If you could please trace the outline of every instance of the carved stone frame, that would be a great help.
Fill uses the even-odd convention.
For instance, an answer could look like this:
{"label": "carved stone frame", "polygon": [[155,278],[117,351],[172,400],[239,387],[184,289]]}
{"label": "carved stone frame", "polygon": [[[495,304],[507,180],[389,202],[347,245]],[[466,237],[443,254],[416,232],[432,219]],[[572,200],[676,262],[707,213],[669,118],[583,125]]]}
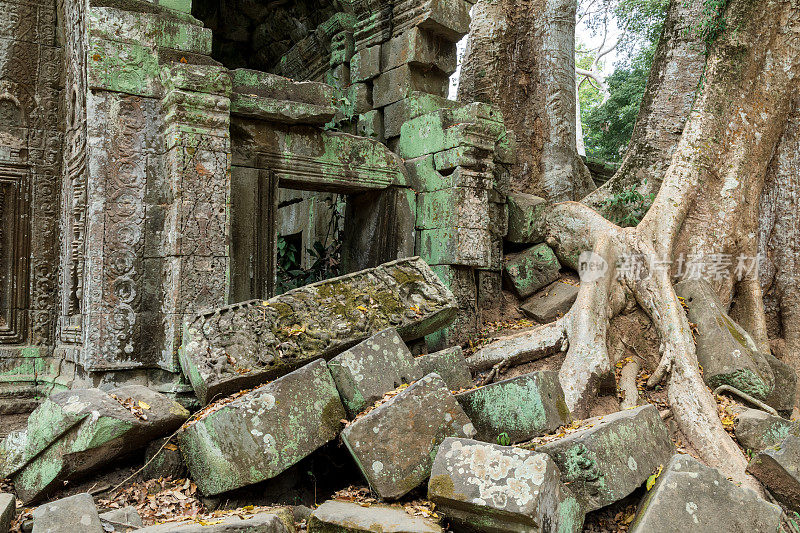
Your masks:
{"label": "carved stone frame", "polygon": [[2,265],[2,269],[8,269],[8,274],[12,279],[12,287],[10,293],[10,302],[0,310],[4,323],[0,323],[0,344],[21,344],[26,340],[29,283],[30,233],[30,207],[28,202],[29,190],[28,169],[24,166],[5,163],[0,163],[0,186],[13,196],[7,204],[13,207],[13,211],[6,220],[12,220],[12,226],[2,228],[8,232],[11,243],[13,265]]}

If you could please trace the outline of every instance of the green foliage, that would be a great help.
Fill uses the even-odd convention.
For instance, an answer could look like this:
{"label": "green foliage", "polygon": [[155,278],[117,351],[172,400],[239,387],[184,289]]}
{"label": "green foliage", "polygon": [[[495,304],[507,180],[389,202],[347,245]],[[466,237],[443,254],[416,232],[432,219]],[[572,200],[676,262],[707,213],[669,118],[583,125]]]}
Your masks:
{"label": "green foliage", "polygon": [[509,435],[505,432],[502,433],[497,436],[497,443],[502,446],[510,446],[511,442]]}
{"label": "green foliage", "polygon": [[298,287],[340,275],[340,257],[342,236],[341,231],[343,215],[341,206],[335,197],[326,197],[324,200],[330,209],[331,218],[329,226],[324,239],[315,241],[307,251],[311,259],[311,265],[307,268],[302,267],[302,254],[298,246],[282,236],[278,236],[277,249],[277,275],[276,292],[280,294]]}
{"label": "green foliage", "polygon": [[587,110],[582,118],[587,156],[603,161],[612,162],[620,162],[630,140],[639,111],[639,107],[646,88],[655,47],[647,47],[640,52],[629,68],[619,67],[606,80],[610,94],[605,102]]}
{"label": "green foliage", "polygon": [[606,200],[601,204],[601,208],[605,217],[622,227],[632,227],[638,225],[652,204],[655,194],[651,194],[645,197],[638,191],[635,185],[616,193],[610,198]]}
{"label": "green foliage", "polygon": [[707,56],[710,51],[711,47],[716,40],[725,30],[727,26],[727,19],[724,15],[725,8],[727,7],[728,0],[703,0],[703,6],[702,15],[699,21],[691,27],[691,31],[704,42]]}

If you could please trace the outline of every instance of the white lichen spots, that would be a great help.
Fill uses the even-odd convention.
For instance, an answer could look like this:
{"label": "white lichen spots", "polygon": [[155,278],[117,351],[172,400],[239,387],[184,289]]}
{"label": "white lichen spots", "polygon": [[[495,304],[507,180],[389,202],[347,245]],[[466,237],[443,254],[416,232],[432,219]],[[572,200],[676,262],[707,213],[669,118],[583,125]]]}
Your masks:
{"label": "white lichen spots", "polygon": [[379,474],[383,471],[384,465],[379,461],[374,461],[372,464],[372,469],[375,474]]}
{"label": "white lichen spots", "polygon": [[627,463],[628,467],[631,471],[636,471],[638,470],[638,466],[636,461],[633,456],[629,456]]}
{"label": "white lichen spots", "polygon": [[250,432],[252,435],[258,438],[262,436],[263,436],[263,432],[255,428],[253,428]]}
{"label": "white lichen spots", "polygon": [[699,522],[698,518],[695,514],[695,512],[698,508],[697,504],[694,504],[696,503],[689,501],[691,502],[687,502],[685,508],[687,513],[692,516],[692,518],[695,524],[698,524]]}
{"label": "white lichen spots", "polygon": [[444,414],[444,419],[446,422],[451,422],[453,418],[451,414],[449,412]]}
{"label": "white lichen spots", "polygon": [[270,449],[275,449],[276,445],[276,442],[274,436],[270,434],[266,434],[263,438],[263,441],[266,447]]}
{"label": "white lichen spots", "polygon": [[354,356],[352,352],[345,352],[340,355],[338,361],[342,366],[347,368],[350,374],[356,382],[364,381],[364,371],[365,371],[363,363],[361,359]]}
{"label": "white lichen spots", "polygon": [[468,423],[464,425],[462,429],[464,434],[470,437],[474,436],[476,433],[476,431],[472,423]]}

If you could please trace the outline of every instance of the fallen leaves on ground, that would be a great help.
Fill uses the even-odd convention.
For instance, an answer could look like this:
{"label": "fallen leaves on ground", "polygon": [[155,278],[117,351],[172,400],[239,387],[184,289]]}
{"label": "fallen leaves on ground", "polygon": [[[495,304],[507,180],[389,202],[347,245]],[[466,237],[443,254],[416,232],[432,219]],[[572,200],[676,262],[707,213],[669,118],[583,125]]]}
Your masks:
{"label": "fallen leaves on ground", "polygon": [[172,521],[178,517],[192,518],[201,516],[205,512],[205,508],[200,500],[195,483],[188,479],[171,480],[162,478],[136,483],[114,494],[109,499],[98,499],[97,503],[99,508],[117,509],[132,505],[137,509],[146,525],[164,521]]}
{"label": "fallen leaves on ground", "polygon": [[150,406],[146,403],[141,401],[137,401],[130,397],[123,399],[111,393],[111,397],[120,403],[123,407],[127,409],[138,419],[144,421],[148,420],[147,416],[143,411],[149,410]]}
{"label": "fallen leaves on ground", "polygon": [[514,321],[502,321],[492,322],[485,325],[484,329],[479,332],[477,338],[469,340],[464,350],[466,356],[473,353],[497,339],[498,333],[513,330],[519,330],[533,327],[537,324],[527,319],[521,319]]}
{"label": "fallen leaves on ground", "polygon": [[[333,500],[347,501],[368,507],[374,504],[389,505],[373,497],[372,493],[367,487],[355,486],[350,486],[337,492],[332,497]],[[402,508],[408,515],[432,519],[438,521],[442,517],[435,510],[435,504],[427,500],[419,499],[392,506]]]}

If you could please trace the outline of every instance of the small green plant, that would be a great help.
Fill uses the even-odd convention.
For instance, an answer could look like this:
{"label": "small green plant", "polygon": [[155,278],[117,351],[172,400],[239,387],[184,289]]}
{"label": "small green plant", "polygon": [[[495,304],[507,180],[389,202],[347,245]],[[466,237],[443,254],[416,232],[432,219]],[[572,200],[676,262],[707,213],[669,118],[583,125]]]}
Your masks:
{"label": "small green plant", "polygon": [[610,198],[602,202],[601,206],[604,216],[615,223],[623,227],[632,227],[637,225],[643,218],[649,209],[655,197],[653,193],[645,196],[640,193],[635,185],[616,193]]}
{"label": "small green plant", "polygon": [[705,46],[706,55],[708,55],[713,44],[716,40],[725,30],[727,26],[727,18],[723,15],[729,0],[703,0],[703,5],[701,17],[696,24],[691,27],[691,31],[702,40]]}
{"label": "small green plant", "polygon": [[510,446],[511,442],[509,435],[505,432],[502,433],[497,436],[497,443],[502,446]]}

